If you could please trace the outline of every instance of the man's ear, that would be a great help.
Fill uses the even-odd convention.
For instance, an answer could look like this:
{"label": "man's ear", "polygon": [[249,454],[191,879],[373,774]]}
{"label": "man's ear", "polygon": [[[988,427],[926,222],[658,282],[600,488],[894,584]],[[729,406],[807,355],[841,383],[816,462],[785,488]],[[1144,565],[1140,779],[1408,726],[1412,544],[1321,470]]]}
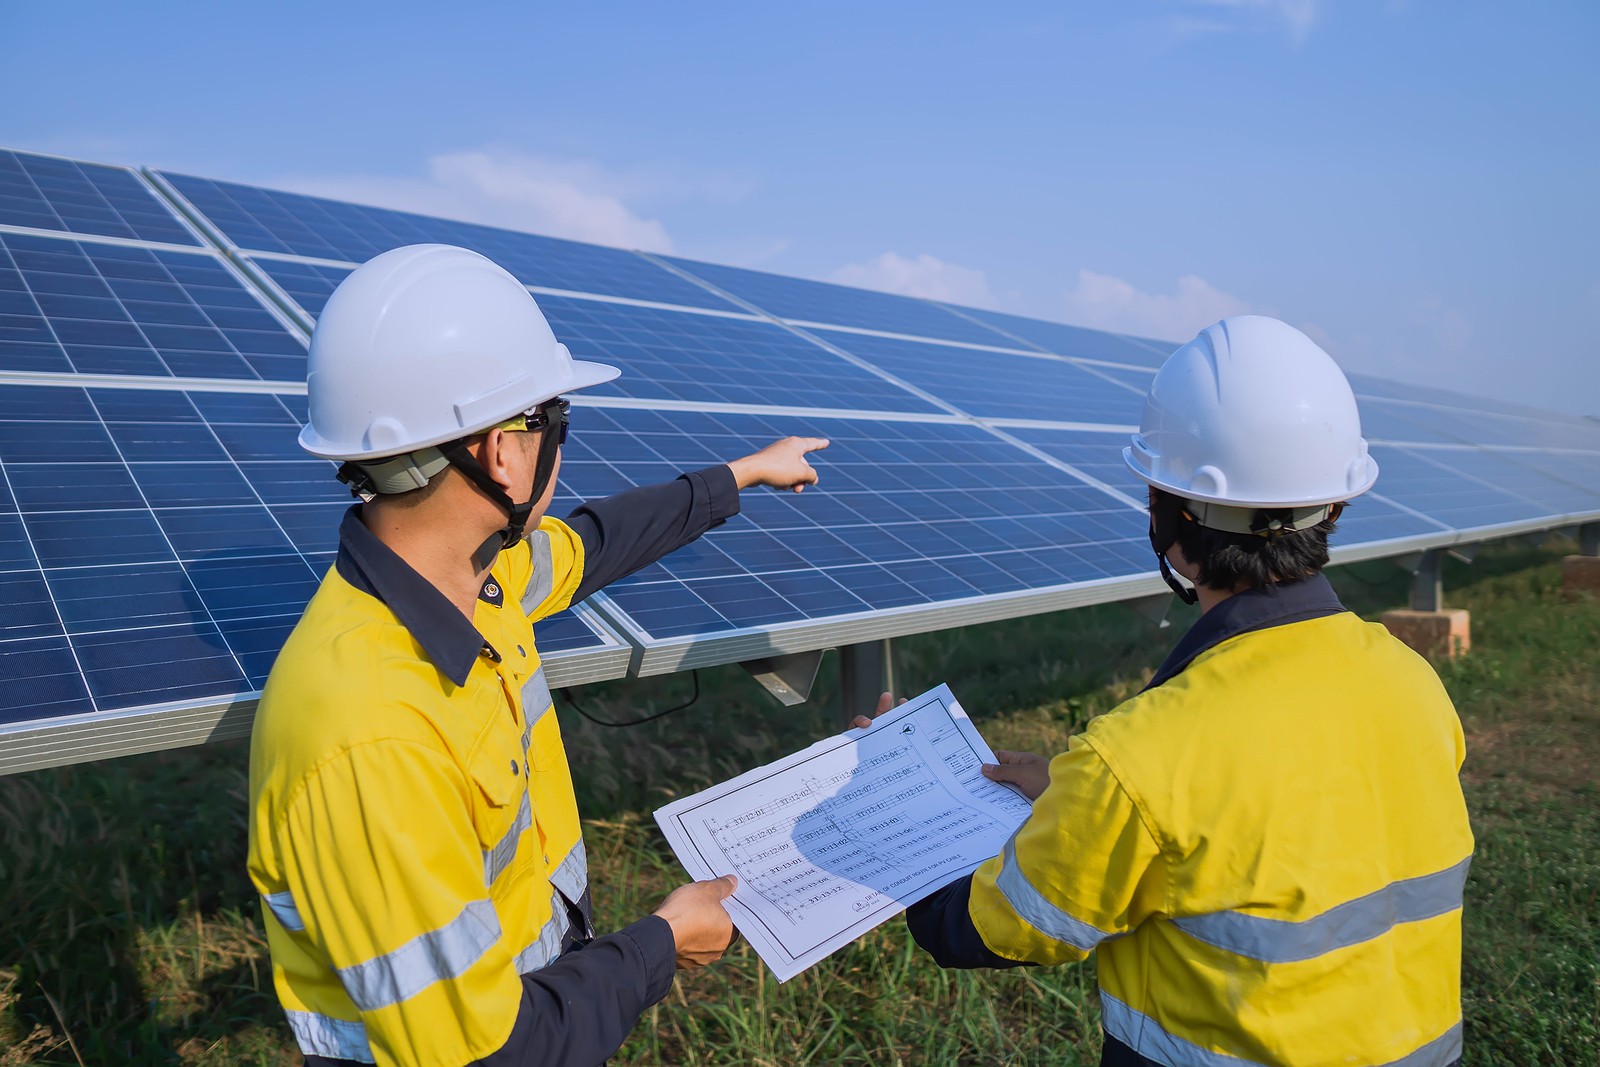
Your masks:
{"label": "man's ear", "polygon": [[512,433],[495,427],[484,434],[482,440],[473,450],[480,465],[493,481],[509,492],[514,486],[513,466],[520,458],[514,451],[520,445],[513,438],[526,435]]}

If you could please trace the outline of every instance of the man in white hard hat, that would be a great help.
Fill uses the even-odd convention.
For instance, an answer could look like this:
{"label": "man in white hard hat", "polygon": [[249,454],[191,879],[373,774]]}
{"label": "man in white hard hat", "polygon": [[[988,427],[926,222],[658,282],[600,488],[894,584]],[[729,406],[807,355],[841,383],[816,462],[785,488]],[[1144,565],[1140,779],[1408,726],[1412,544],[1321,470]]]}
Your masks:
{"label": "man in white hard hat", "polygon": [[543,516],[554,490],[569,411],[562,394],[609,381],[617,369],[574,359],[554,336],[528,290],[488,259],[463,249],[427,244],[388,251],[354,271],[331,296],[313,335],[308,361],[309,420],[300,441],[311,454],[341,462],[339,476],[364,497],[343,519],[337,560],[280,654],[263,693],[252,740],[249,872],[262,898],[276,989],[307,1064],[593,1064],[614,1052],[644,1010],[667,994],[676,968],[718,959],[734,934],[721,902],[733,889],[732,877],[678,887],[654,912],[618,932],[595,936],[586,861],[570,773],[534,639],[532,623],[679,547],[738,511],[738,490],[756,484],[798,490],[817,479],[805,456],[826,441],[791,437],[743,459],[585,505],[563,522]]}
{"label": "man in white hard hat", "polygon": [[997,858],[908,911],[911,932],[943,967],[1003,967],[1079,960],[1096,951],[1105,1037],[1103,1066],[1390,1065],[1445,1067],[1461,1057],[1461,898],[1473,845],[1458,774],[1465,752],[1459,720],[1433,669],[1384,630],[1344,610],[1321,571],[1328,561],[1327,538],[1345,502],[1372,487],[1378,472],[1363,440],[1352,392],[1335,363],[1301,332],[1270,318],[1243,316],[1222,320],[1173,353],[1157,375],[1126,461],[1150,487],[1151,540],[1169,584],[1204,611],[1142,693],[1093,721],[1055,758],[1008,752],[984,772],[1034,798],[1034,811]]}

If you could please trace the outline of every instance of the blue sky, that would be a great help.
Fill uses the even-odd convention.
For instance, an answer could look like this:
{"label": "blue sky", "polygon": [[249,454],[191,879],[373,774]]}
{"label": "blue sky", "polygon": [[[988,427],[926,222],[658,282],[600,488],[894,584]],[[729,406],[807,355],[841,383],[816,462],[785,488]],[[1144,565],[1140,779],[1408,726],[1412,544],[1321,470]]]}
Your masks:
{"label": "blue sky", "polygon": [[1273,313],[1309,330],[1347,367],[1568,411],[1600,415],[1600,63],[1600,4],[1397,0],[1133,0],[1124,3],[484,4],[341,3],[76,5],[12,0],[1,8],[0,145],[235,179],[988,306],[1182,340],[1224,313]]}

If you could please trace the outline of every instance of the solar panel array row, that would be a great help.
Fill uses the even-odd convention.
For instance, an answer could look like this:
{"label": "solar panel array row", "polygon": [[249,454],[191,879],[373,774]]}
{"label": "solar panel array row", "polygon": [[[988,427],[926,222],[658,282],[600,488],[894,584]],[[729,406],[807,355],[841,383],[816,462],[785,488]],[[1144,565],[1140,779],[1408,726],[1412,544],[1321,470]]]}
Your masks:
{"label": "solar panel array row", "polygon": [[[257,687],[328,561],[347,494],[293,440],[304,417],[304,331],[353,263],[400,244],[436,240],[479,248],[533,286],[558,335],[580,356],[621,364],[624,377],[579,397],[555,509],[742,454],[791,431],[830,437],[818,491],[746,494],[743,516],[596,598],[605,614],[644,654],[638,669],[723,660],[757,646],[780,651],[947,623],[975,603],[997,616],[1059,604],[1059,590],[1093,590],[1103,600],[1153,587],[1138,485],[1122,466],[1119,451],[1165,348],[1159,343],[992,312],[618,250],[179,175],[154,176],[246,270],[239,274],[225,256],[194,245],[189,229],[130,171],[0,152],[0,596],[0,721],[247,694]],[[1407,385],[1356,379],[1384,479],[1343,521],[1345,544],[1415,547],[1600,514],[1600,427]],[[541,650],[585,655],[618,647],[604,626],[567,614],[540,627]],[[117,210],[85,209],[90,187]],[[13,384],[46,373],[60,384]]]}

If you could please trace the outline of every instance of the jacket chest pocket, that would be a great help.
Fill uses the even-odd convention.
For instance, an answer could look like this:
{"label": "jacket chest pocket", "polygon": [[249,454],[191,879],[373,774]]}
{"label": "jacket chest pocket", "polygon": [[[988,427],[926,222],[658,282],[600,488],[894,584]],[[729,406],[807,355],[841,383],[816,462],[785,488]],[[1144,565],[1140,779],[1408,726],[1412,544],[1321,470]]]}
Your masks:
{"label": "jacket chest pocket", "polygon": [[478,746],[467,768],[476,788],[473,806],[473,822],[484,857],[485,885],[490,885],[515,860],[520,840],[532,824],[532,811],[528,791],[528,769],[518,734],[509,728],[491,730]]}

